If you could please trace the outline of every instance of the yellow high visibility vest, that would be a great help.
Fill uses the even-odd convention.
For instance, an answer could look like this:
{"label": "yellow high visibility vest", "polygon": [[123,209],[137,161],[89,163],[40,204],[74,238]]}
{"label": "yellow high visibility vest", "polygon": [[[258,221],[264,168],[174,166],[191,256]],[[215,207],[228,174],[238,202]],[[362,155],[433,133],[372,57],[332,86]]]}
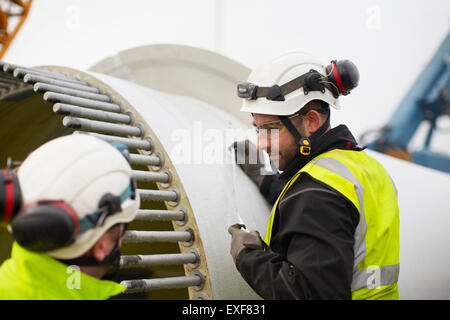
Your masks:
{"label": "yellow high visibility vest", "polygon": [[355,231],[354,258],[353,276],[351,285],[352,299],[399,299],[398,287],[399,265],[399,211],[397,199],[397,191],[393,182],[388,174],[378,161],[362,151],[345,150],[335,149],[320,155],[309,162],[291,178],[282,191],[273,208],[271,217],[268,224],[265,240],[266,244],[270,246],[273,222],[279,203],[291,186],[303,172],[330,186],[339,192],[352,202],[359,212],[359,223]]}
{"label": "yellow high visibility vest", "polygon": [[15,241],[12,248],[11,258],[7,259],[0,267],[0,300],[12,299],[13,300],[104,300],[121,293],[126,289],[126,287],[112,281],[98,279],[83,272],[76,266],[68,266],[44,253],[32,252],[22,247]]}

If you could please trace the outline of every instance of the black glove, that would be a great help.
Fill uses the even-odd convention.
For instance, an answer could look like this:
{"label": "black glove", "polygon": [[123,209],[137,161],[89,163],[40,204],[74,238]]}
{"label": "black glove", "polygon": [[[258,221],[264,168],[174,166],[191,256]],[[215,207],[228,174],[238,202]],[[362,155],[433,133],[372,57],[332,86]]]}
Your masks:
{"label": "black glove", "polygon": [[241,224],[234,224],[228,228],[228,231],[232,237],[230,252],[231,255],[235,264],[238,256],[241,251],[246,247],[253,248],[259,248],[264,249],[264,243],[260,236],[259,232],[255,230],[248,232],[240,229],[245,226]]}

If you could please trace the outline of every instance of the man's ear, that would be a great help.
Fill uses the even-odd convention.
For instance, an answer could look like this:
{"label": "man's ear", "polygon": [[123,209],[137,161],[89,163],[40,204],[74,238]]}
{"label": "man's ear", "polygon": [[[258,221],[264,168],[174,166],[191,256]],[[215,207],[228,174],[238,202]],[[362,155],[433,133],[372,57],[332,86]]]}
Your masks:
{"label": "man's ear", "polygon": [[309,110],[305,116],[304,117],[303,122],[306,130],[308,134],[308,136],[312,134],[318,130],[322,124],[322,119],[320,113],[315,110]]}
{"label": "man's ear", "polygon": [[106,234],[108,233],[104,233],[98,240],[94,245],[91,250],[92,250],[92,257],[96,260],[100,262],[101,261],[108,255],[111,250],[110,240],[108,235]]}

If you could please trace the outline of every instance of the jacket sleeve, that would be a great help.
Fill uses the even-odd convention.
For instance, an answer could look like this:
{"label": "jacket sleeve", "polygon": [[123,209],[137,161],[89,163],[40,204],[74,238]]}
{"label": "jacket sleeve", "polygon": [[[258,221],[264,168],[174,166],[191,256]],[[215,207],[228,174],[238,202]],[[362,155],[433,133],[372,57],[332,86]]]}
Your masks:
{"label": "jacket sleeve", "polygon": [[351,285],[354,255],[353,251],[354,237],[354,231],[358,222],[353,218],[356,208],[345,198],[333,189],[319,186],[317,182],[315,187],[287,193],[279,205],[278,230],[272,238],[271,247],[266,249],[246,248],[239,255],[237,259],[237,267],[242,276],[259,295],[266,299],[351,299]]}

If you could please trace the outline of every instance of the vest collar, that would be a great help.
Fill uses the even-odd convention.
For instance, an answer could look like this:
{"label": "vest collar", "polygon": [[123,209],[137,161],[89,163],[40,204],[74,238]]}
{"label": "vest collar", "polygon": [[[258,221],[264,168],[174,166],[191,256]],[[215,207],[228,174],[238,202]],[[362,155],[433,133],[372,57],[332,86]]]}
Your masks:
{"label": "vest collar", "polygon": [[313,159],[319,155],[325,152],[335,149],[348,149],[348,142],[352,146],[357,145],[356,140],[346,125],[340,125],[325,133],[321,137],[317,138],[316,143],[310,155],[304,156],[299,154],[294,158],[289,166],[279,175],[279,179],[288,180],[294,176],[297,172]]}

